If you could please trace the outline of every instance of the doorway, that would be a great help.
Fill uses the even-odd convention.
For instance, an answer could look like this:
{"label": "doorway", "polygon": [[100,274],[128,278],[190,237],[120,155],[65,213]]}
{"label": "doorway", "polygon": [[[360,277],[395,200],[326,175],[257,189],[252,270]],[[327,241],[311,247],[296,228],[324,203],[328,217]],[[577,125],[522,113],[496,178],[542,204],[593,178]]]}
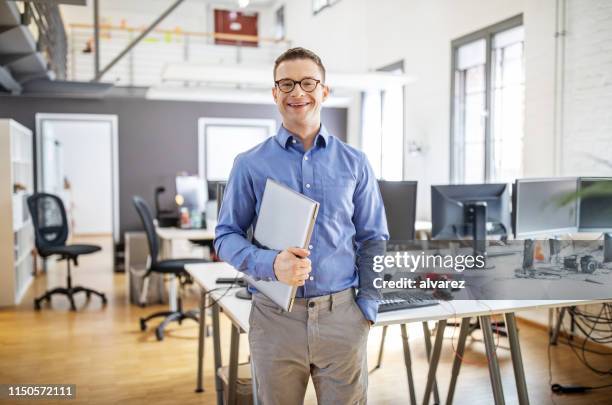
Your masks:
{"label": "doorway", "polygon": [[36,117],[37,171],[37,188],[39,192],[46,192],[58,195],[62,198],[67,211],[71,227],[71,234],[78,236],[112,236],[115,243],[119,241],[118,144],[117,115],[81,114],[60,114],[38,113]]}

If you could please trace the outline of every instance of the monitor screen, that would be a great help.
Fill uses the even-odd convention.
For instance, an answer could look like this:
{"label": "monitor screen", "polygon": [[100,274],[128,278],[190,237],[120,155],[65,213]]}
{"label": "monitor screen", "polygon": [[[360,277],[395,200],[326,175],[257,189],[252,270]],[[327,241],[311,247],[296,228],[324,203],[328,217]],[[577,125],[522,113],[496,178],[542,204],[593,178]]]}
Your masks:
{"label": "monitor screen", "polygon": [[378,183],[385,209],[390,239],[394,241],[406,241],[413,240],[415,236],[415,226],[417,187],[417,181],[379,181]]}
{"label": "monitor screen", "polygon": [[254,147],[264,141],[272,134],[269,126],[259,125],[206,125],[205,130],[205,176],[208,181],[227,181],[235,159],[237,155]]}
{"label": "monitor screen", "polygon": [[431,186],[432,228],[432,237],[439,239],[453,239],[470,235],[473,233],[467,208],[471,205],[478,203],[486,203],[486,231],[488,235],[508,235],[511,231],[510,204],[508,185],[504,183],[493,183],[487,184],[437,185]]}
{"label": "monitor screen", "polygon": [[516,238],[539,235],[548,235],[552,236],[558,234],[576,232],[577,228],[577,203],[575,199],[566,204],[562,204],[563,200],[577,192],[577,178],[556,178],[552,179],[520,179],[516,181],[515,193],[516,192],[514,209],[516,218],[515,232]]}
{"label": "monitor screen", "polygon": [[199,212],[200,213],[205,212],[206,207],[206,203],[208,199],[208,187],[205,180],[197,176],[184,175],[184,176],[176,176],[176,194],[182,196],[182,202],[181,207],[186,207],[191,211]]}
{"label": "monitor screen", "polygon": [[579,209],[579,227],[580,231],[607,232],[612,232],[612,178],[580,178],[579,183],[580,196]]}

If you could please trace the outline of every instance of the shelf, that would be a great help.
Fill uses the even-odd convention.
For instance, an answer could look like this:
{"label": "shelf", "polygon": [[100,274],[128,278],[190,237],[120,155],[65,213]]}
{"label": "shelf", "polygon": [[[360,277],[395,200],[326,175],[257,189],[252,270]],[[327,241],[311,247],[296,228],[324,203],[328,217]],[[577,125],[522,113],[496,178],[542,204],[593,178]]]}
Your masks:
{"label": "shelf", "polygon": [[[32,131],[13,120],[5,119],[0,119],[0,160],[7,163],[0,172],[0,203],[5,210],[6,220],[0,223],[0,307],[14,305],[20,301],[32,281],[32,268],[34,261],[33,251],[35,244],[31,218],[28,211],[26,197],[32,193],[34,176],[33,167],[33,140]],[[13,46],[13,43],[7,43],[11,36],[18,34],[19,30],[11,30],[0,32],[0,46]],[[23,185],[25,189],[14,192],[15,184]]]}

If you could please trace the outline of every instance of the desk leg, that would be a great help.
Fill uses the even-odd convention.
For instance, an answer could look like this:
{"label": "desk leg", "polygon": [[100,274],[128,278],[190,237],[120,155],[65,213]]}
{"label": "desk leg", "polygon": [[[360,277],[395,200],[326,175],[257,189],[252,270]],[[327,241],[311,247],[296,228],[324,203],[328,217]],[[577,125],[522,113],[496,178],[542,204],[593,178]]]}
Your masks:
{"label": "desk leg", "polygon": [[236,405],[236,393],[237,377],[238,365],[239,347],[240,331],[238,327],[232,324],[230,346],[229,372],[228,385],[228,405]]}
{"label": "desk leg", "polygon": [[493,335],[490,316],[489,315],[479,316],[479,320],[483,335],[487,355],[489,371],[494,398],[494,403],[497,405],[501,405],[505,404],[500,372]]}
{"label": "desk leg", "polygon": [[[422,323],[423,328],[425,345],[427,358],[429,363],[431,355],[431,334],[427,320]],[[439,393],[437,385],[437,381],[434,377],[433,387],[434,403],[436,404],[440,404],[440,400]]]}
{"label": "desk leg", "polygon": [[466,340],[467,338],[470,326],[470,318],[462,318],[461,323],[460,330],[456,352],[453,363],[450,382],[447,396],[446,405],[451,405],[453,400],[456,383],[460,369],[464,352]]}
{"label": "desk leg", "polygon": [[564,306],[563,308],[561,308],[555,323],[550,340],[550,344],[555,345],[557,344],[558,338],[560,331],[561,325],[562,325],[566,309]]}
{"label": "desk leg", "polygon": [[223,383],[221,378],[218,373],[219,370],[222,364],[221,349],[220,338],[219,315],[219,307],[217,303],[214,303],[212,307],[213,338],[214,360],[214,365],[215,385],[217,397],[217,405],[223,405],[224,401],[223,396]]}
{"label": "desk leg", "polygon": [[376,365],[369,371],[369,375],[370,374],[381,367],[385,342],[388,325],[384,325],[382,331],[382,335],[379,350],[377,361]]}
{"label": "desk leg", "polygon": [[516,325],[516,321],[514,313],[506,313],[505,316],[506,327],[508,334],[510,349],[514,371],[518,395],[519,403],[521,405],[528,405],[529,401],[525,375],[523,365],[519,339]]}
{"label": "desk leg", "polygon": [[[168,287],[168,293],[169,311],[177,311],[177,303],[178,289],[176,277],[174,275],[170,275]],[[171,259],[172,255],[172,239],[162,239],[162,244],[161,255],[163,259]]]}
{"label": "desk leg", "polygon": [[206,292],[204,289],[200,289],[199,322],[198,349],[197,377],[197,385],[195,391],[199,393],[204,391],[203,384],[203,364],[204,360],[205,340],[205,333]]}
{"label": "desk leg", "polygon": [[403,347],[404,359],[408,381],[408,385],[411,405],[416,405],[416,399],[412,369],[409,342],[406,324],[400,324]]}
{"label": "desk leg", "polygon": [[445,329],[447,321],[445,320],[439,320],[434,345],[430,361],[428,374],[424,397],[423,400],[423,405],[428,405],[430,398],[435,379],[436,372],[440,357],[444,334]]}

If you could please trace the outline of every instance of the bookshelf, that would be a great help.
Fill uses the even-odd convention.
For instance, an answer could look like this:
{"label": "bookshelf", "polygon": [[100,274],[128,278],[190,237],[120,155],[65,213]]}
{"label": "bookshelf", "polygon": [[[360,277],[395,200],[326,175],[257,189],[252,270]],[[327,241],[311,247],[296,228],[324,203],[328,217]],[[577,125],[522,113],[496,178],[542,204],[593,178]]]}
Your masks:
{"label": "bookshelf", "polygon": [[0,306],[9,306],[18,304],[32,281],[33,277],[34,255],[34,233],[26,202],[27,197],[34,192],[33,171],[33,136],[30,130],[17,122],[9,119],[0,119]]}

